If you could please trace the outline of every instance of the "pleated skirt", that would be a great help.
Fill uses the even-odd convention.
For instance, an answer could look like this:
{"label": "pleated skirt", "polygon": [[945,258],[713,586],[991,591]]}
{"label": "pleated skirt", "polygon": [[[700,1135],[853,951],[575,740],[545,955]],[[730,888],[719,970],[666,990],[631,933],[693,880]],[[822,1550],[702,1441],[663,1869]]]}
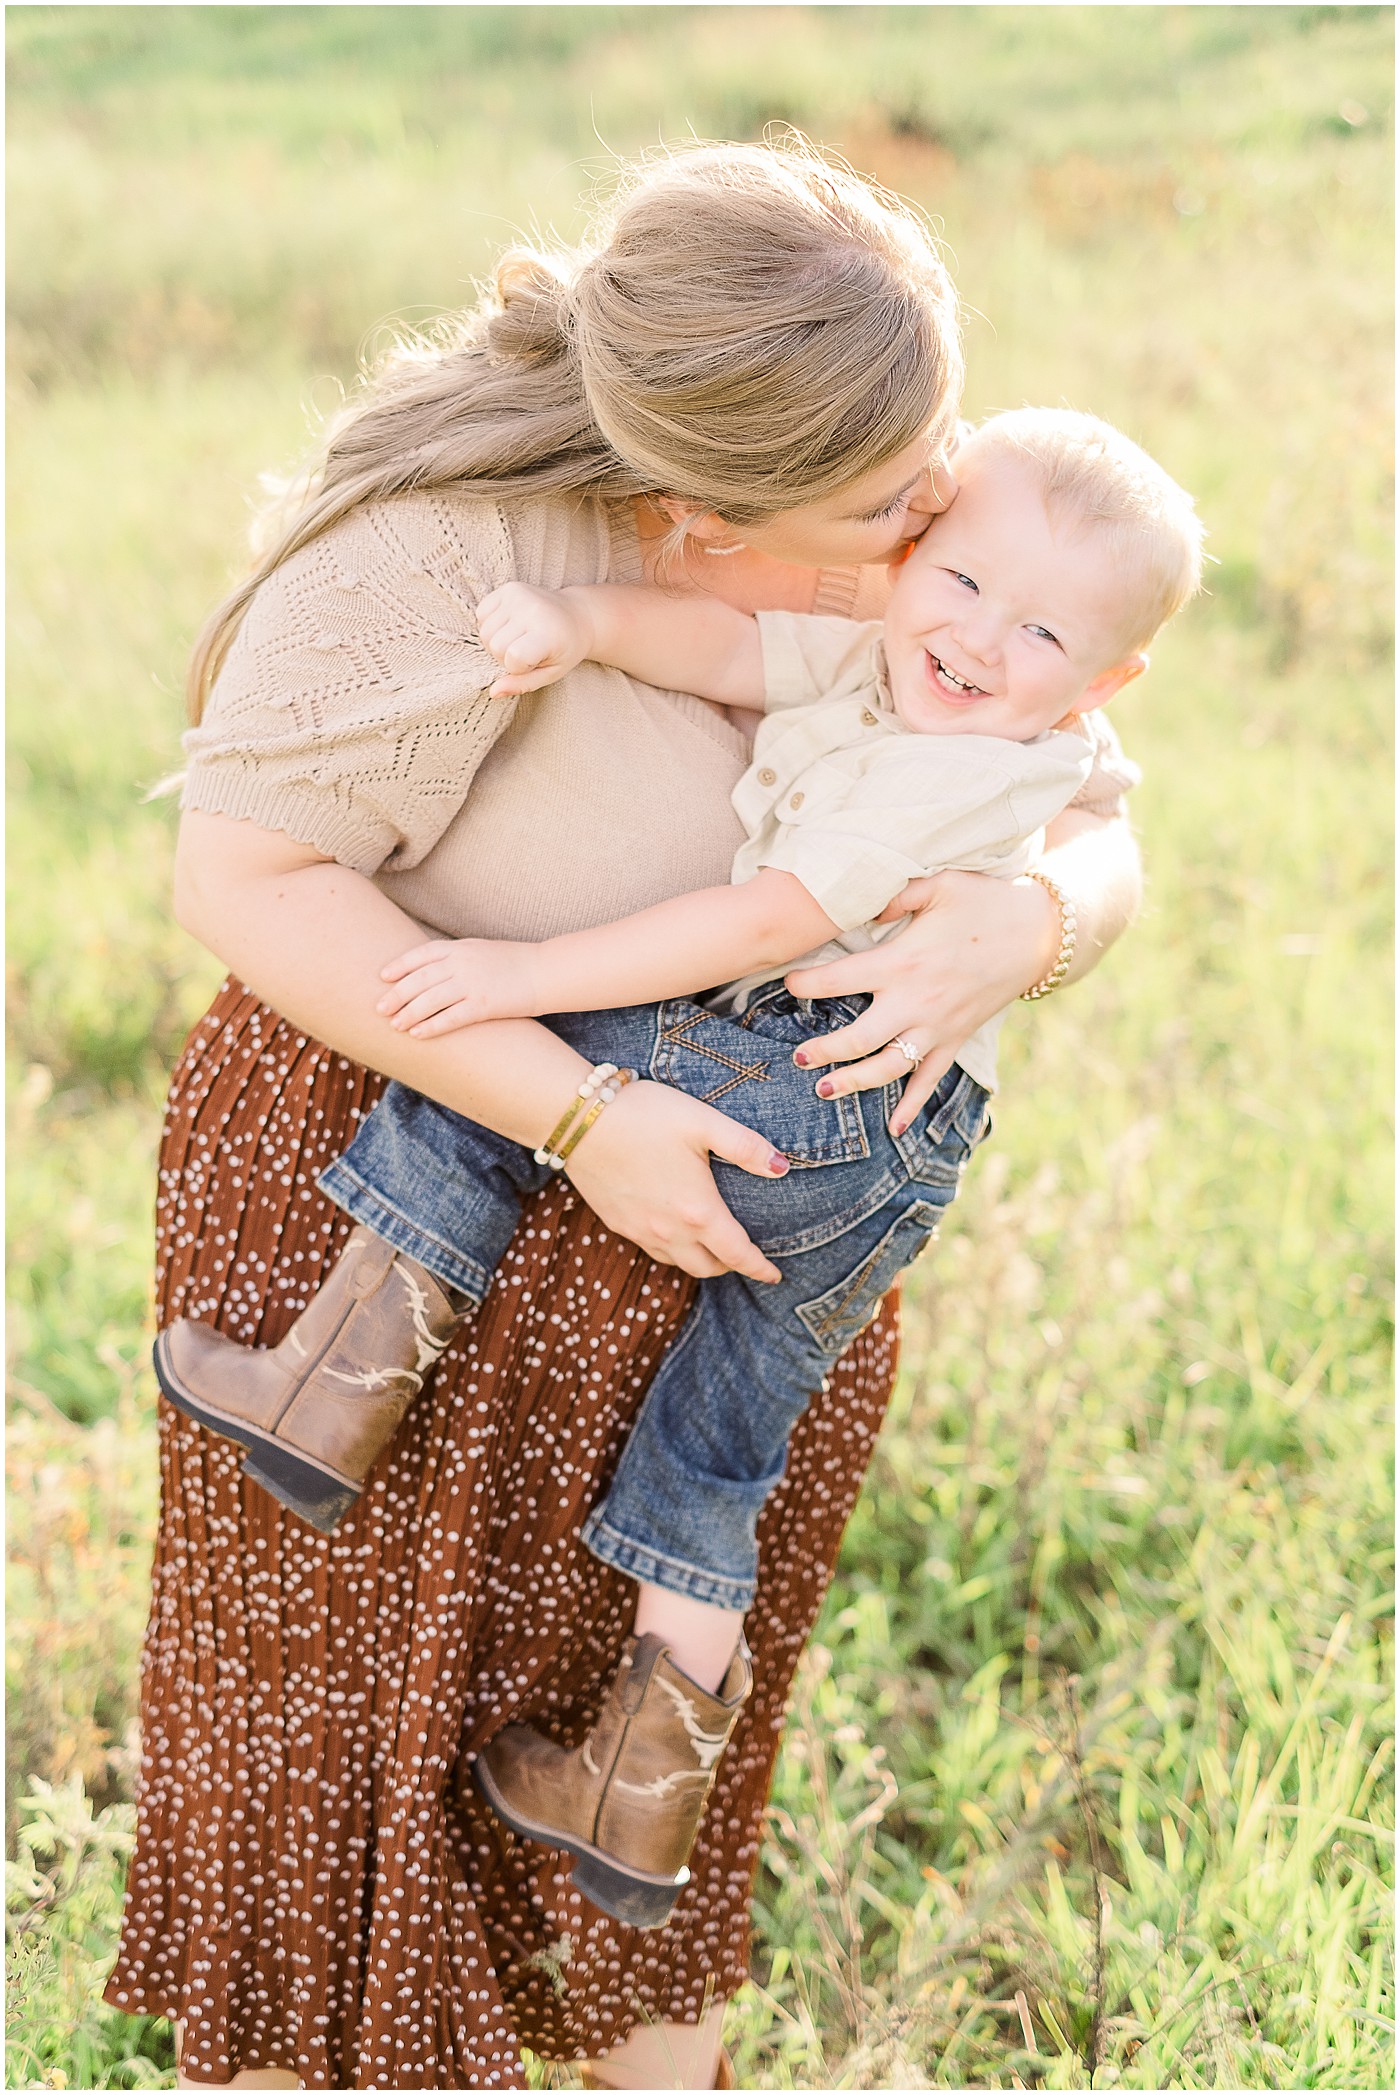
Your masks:
{"label": "pleated skirt", "polygon": [[[115,2007],[181,2019],[185,2075],[219,2082],[248,2067],[282,2067],[311,2088],[524,2088],[521,2045],[556,2060],[604,2052],[640,2020],[696,2020],[747,1978],[749,1906],[766,1798],[792,1674],[822,1599],[892,1386],[896,1324],[889,1307],[850,1349],[796,1431],[787,1475],[762,1517],[760,1598],[748,1622],[756,1688],[720,1768],[680,1903],[665,1930],[635,1931],[601,1915],[572,1889],[566,1861],[501,1829],[475,1798],[470,1759],[502,1723],[525,1718],[572,1745],[590,1726],[630,1626],[634,1588],[579,1547],[580,1521],[608,1481],[629,1425],[694,1286],[603,1229],[565,1182],[530,1206],[484,1306],[462,1329],[336,1534],[322,1537],[240,1476],[239,1450],[160,1404],[161,1503],[141,1685],[142,1773],[120,1953],[105,1995]],[[276,1344],[338,1255],[350,1224],[316,1189],[316,1173],[350,1141],[383,1081],[294,1029],[232,981],[192,1033],[172,1083],[159,1163],[157,1284],[158,1319],[205,1318],[246,1346]]]}

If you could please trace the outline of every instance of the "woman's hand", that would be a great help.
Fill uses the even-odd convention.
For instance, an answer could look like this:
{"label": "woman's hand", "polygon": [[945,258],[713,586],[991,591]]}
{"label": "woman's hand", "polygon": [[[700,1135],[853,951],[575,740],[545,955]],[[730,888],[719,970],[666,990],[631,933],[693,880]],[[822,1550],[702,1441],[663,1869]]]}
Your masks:
{"label": "woman's hand", "polygon": [[[365,1063],[533,1150],[588,1071],[588,1063],[548,1029],[527,1020],[468,1025],[441,1038],[421,1040],[394,1030],[373,1009],[381,970],[422,931],[367,879],[282,834],[224,816],[188,809],[182,817],[177,862],[177,910],[181,923],[272,1006],[342,1055]],[[781,1178],[789,1164],[763,1137],[687,1095],[647,1081],[629,1084],[601,1115],[569,1160],[570,1177],[603,1222],[656,1258],[703,1278],[731,1269],[768,1282],[781,1277],[727,1210],[708,1165],[712,1153],[757,1176]]]}
{"label": "woman's hand", "polygon": [[805,1045],[800,1052],[803,1067],[846,1064],[818,1083],[826,1097],[882,1086],[907,1075],[911,1063],[894,1041],[903,1037],[923,1056],[906,1084],[890,1126],[896,1134],[909,1125],[949,1067],[961,1043],[1051,969],[1059,944],[1059,910],[1040,883],[1027,879],[1011,882],[979,874],[946,871],[909,883],[878,921],[914,918],[898,938],[840,960],[790,973],[785,980],[793,994],[806,998],[870,993],[874,1001],[855,1021]]}
{"label": "woman's hand", "polygon": [[789,1164],[764,1138],[702,1102],[663,1085],[642,1081],[628,1084],[600,1116],[568,1160],[568,1176],[601,1221],[654,1258],[702,1279],[733,1270],[759,1281],[777,1282],[781,1273],[752,1242],[720,1197],[708,1160],[713,1154],[759,1177],[780,1177]]}
{"label": "woman's hand", "polygon": [[[824,966],[793,971],[786,980],[793,993],[807,998],[869,992],[875,1001],[859,1019],[802,1049],[804,1067],[834,1062],[853,1064],[832,1074],[830,1095],[887,1084],[904,1076],[910,1062],[893,1041],[904,1037],[923,1057],[904,1089],[890,1126],[901,1133],[928,1099],[964,1040],[1052,969],[1059,949],[1059,907],[1037,880],[1002,881],[988,876],[949,871],[911,882],[883,913],[882,922],[911,914],[915,919],[895,941]],[[1065,980],[1072,983],[1090,970],[1132,921],[1141,902],[1142,878],[1137,846],[1127,819],[1071,807],[1051,822],[1039,867],[1073,897],[1078,921],[1077,947]]]}

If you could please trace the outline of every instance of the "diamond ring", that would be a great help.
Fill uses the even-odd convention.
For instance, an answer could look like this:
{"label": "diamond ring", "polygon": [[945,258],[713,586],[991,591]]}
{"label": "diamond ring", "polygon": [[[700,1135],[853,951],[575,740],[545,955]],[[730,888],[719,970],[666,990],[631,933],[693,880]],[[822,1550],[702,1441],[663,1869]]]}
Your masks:
{"label": "diamond ring", "polygon": [[897,1037],[891,1044],[901,1052],[907,1061],[911,1069],[917,1068],[927,1051],[918,1049],[907,1038]]}

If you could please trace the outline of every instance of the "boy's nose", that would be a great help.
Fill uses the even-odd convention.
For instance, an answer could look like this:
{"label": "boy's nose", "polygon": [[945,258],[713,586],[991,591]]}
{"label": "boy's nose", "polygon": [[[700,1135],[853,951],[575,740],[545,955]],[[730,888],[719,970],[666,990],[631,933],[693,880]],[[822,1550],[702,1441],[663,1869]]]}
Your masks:
{"label": "boy's nose", "polygon": [[957,622],[956,631],[959,643],[966,653],[982,663],[991,665],[999,658],[1001,644],[1000,623],[995,614],[974,600],[970,602],[966,610]]}

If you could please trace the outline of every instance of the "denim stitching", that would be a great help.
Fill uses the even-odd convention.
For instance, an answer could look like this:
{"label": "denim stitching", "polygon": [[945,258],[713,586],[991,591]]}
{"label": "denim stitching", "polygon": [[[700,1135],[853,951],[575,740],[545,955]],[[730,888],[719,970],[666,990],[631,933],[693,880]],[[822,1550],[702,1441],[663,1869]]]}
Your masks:
{"label": "denim stitching", "polygon": [[[843,1319],[853,1298],[868,1284],[881,1259],[896,1247],[906,1223],[913,1222],[915,1229],[926,1229],[922,1251],[938,1232],[943,1216],[943,1206],[933,1202],[917,1201],[899,1215],[855,1272],[843,1283],[836,1283],[842,1293],[833,1305],[830,1300],[836,1289],[796,1307],[796,1313],[820,1346],[830,1348],[833,1338],[840,1339],[835,1351],[842,1351],[852,1335],[843,1332]],[[901,1271],[912,1262],[911,1258],[901,1262]],[[927,1213],[930,1207],[934,1210],[931,1221]]]}
{"label": "denim stitching", "polygon": [[772,1081],[766,1062],[744,1064],[702,1041],[684,1038],[686,1034],[707,1022],[711,1014],[698,1012],[692,1017],[685,1018],[660,1033],[660,1044],[689,1049],[692,1053],[714,1061],[734,1073],[731,1079],[704,1096],[707,1102],[724,1095],[739,1083],[750,1079],[766,1083]]}

